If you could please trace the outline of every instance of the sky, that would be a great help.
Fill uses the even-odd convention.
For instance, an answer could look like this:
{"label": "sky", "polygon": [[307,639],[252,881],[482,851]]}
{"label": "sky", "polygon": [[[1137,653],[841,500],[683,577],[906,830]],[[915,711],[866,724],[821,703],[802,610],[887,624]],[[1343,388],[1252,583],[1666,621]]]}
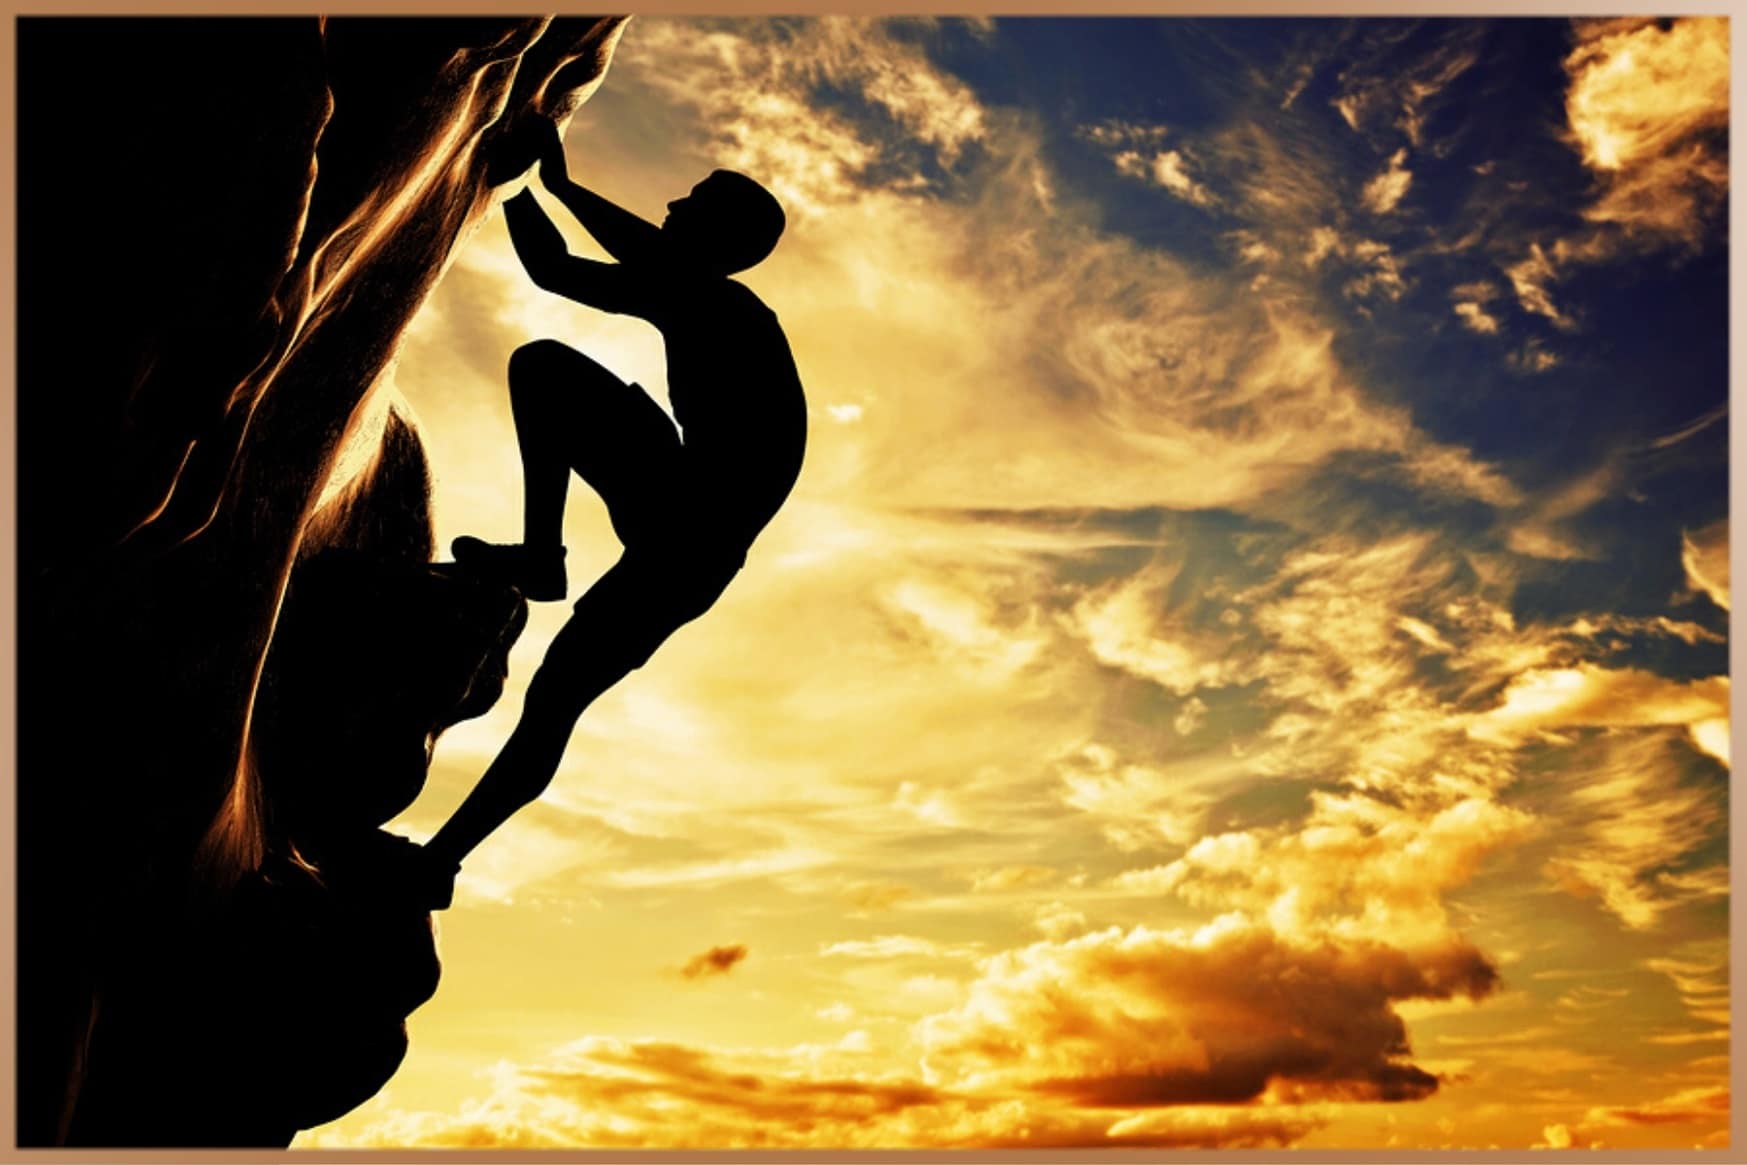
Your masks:
{"label": "sky", "polygon": [[[440,927],[443,985],[410,1020],[411,1054],[380,1095],[297,1146],[732,1147],[1715,1147],[1728,1142],[1727,24],[1724,20],[636,19],[565,139],[572,177],[650,219],[715,167],[764,181],[790,216],[777,253],[742,277],[782,318],[809,394],[810,450],[799,484],[721,601],[585,714],[554,785],[470,858]],[[379,403],[415,416],[431,457],[438,536],[519,537],[519,471],[503,370],[517,345],[556,336],[666,400],[658,333],[538,291],[520,270],[496,210],[462,248],[409,332]],[[502,702],[439,741],[427,793],[391,828],[428,838],[493,758],[568,604],[537,605]],[[574,482],[566,522],[573,600],[618,552],[598,498]],[[543,194],[576,254],[603,253]]]}

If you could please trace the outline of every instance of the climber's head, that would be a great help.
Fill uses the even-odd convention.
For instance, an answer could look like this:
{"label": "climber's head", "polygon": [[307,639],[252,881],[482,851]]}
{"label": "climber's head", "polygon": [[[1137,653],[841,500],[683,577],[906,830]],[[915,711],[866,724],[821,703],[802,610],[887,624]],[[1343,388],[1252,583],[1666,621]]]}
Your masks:
{"label": "climber's head", "polygon": [[750,268],[771,253],[785,226],[785,214],[773,195],[753,179],[734,171],[716,170],[695,186],[688,195],[670,203],[661,230],[681,255],[715,274],[727,275]]}

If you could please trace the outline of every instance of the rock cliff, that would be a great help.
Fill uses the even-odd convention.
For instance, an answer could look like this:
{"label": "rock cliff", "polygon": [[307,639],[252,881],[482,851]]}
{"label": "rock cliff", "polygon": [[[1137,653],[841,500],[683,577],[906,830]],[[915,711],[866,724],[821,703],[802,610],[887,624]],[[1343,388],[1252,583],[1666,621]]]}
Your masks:
{"label": "rock cliff", "polygon": [[492,205],[492,183],[522,171],[528,118],[563,121],[603,78],[622,19],[25,18],[18,26],[19,264],[20,1144],[273,1145],[360,1102],[385,1082],[405,1052],[404,1017],[434,990],[438,970],[426,910],[403,883],[408,847],[375,828],[417,796],[434,735],[497,698],[505,655],[526,616],[520,598],[432,565],[427,468],[413,428],[391,415],[368,465],[342,490],[327,489],[340,449],[357,436],[399,338],[460,240]]}

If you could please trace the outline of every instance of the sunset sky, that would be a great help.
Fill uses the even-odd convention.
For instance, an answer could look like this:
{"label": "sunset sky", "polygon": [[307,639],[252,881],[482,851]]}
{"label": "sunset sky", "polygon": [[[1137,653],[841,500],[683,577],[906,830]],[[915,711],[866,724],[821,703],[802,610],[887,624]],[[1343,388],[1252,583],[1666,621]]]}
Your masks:
{"label": "sunset sky", "polygon": [[[799,485],[723,599],[586,714],[551,790],[475,854],[441,923],[442,987],[410,1020],[412,1053],[383,1094],[296,1144],[737,1147],[1686,1147],[1727,1143],[1727,25],[1725,21],[637,20],[565,139],[574,178],[652,219],[716,165],[755,175],[785,202],[791,226],[775,256],[743,277],[783,319],[811,399],[811,447]],[[555,336],[663,395],[660,336],[534,288],[493,210],[408,332],[391,384],[420,424],[432,463],[438,536],[519,537],[519,472],[503,370],[518,344]],[[428,838],[495,755],[567,603],[537,606],[498,708],[440,740],[427,793],[393,828]],[[617,553],[602,507],[576,482],[567,524],[573,600]],[[564,218],[575,251],[602,254]]]}

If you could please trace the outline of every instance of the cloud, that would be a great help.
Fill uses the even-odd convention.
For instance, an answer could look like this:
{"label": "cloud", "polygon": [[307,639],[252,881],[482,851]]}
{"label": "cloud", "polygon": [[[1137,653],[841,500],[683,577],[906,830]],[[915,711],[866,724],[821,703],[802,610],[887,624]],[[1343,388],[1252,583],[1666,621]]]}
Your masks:
{"label": "cloud", "polygon": [[1728,21],[1721,17],[1694,17],[1669,21],[1639,20],[1588,21],[1577,24],[1579,43],[1564,62],[1569,79],[1565,112],[1575,144],[1600,185],[1600,195],[1583,213],[1592,222],[1615,228],[1624,235],[1697,249],[1727,190],[1727,164],[1721,141],[1728,124],[1730,63]]}
{"label": "cloud", "polygon": [[[1506,544],[1514,551],[1531,557],[1561,561],[1599,557],[1599,552],[1566,527],[1568,520],[1582,514],[1620,488],[1624,475],[1623,465],[1618,457],[1608,457],[1595,467],[1576,473],[1563,483],[1543,487],[1524,511],[1511,519],[1507,528]],[[1530,371],[1542,371],[1556,362],[1535,347],[1536,352],[1547,356],[1546,364],[1533,367]]]}
{"label": "cloud", "polygon": [[1312,811],[1304,821],[1287,826],[1234,831],[1202,837],[1181,858],[1152,870],[1124,875],[1134,887],[1174,893],[1191,904],[1214,910],[1242,910],[1295,942],[1385,942],[1432,949],[1455,942],[1444,903],[1444,895],[1471,879],[1487,854],[1529,835],[1533,819],[1525,812],[1478,795],[1454,800],[1433,811],[1405,809],[1359,793],[1334,793],[1312,792]]}
{"label": "cloud", "polygon": [[1417,148],[1424,140],[1424,130],[1432,115],[1449,101],[1445,90],[1478,61],[1482,29],[1478,26],[1455,29],[1429,49],[1421,51],[1402,48],[1418,26],[1406,23],[1370,27],[1350,49],[1351,63],[1341,70],[1333,105],[1352,130],[1370,132],[1380,120],[1403,135]]}
{"label": "cloud", "polygon": [[1714,788],[1691,773],[1691,751],[1664,731],[1608,734],[1574,752],[1560,781],[1561,800],[1557,808],[1563,839],[1546,863],[1546,872],[1556,886],[1580,897],[1595,897],[1629,929],[1646,930],[1657,926],[1668,911],[1684,901],[1710,896],[1702,879],[1697,885],[1667,878],[1689,860],[1688,856],[1721,833],[1727,820]]}
{"label": "cloud", "polygon": [[1052,941],[1061,941],[1087,929],[1088,920],[1085,914],[1059,901],[1053,901],[1036,909],[1033,918],[1034,924],[1039,932]]}
{"label": "cloud", "polygon": [[[1558,354],[1548,348],[1544,341],[1538,337],[1531,337],[1522,344],[1511,351],[1507,357],[1507,364],[1513,371],[1527,375],[1535,375],[1546,372],[1559,365],[1562,361]],[[1537,557],[1572,557],[1557,551],[1551,554],[1536,554]]]}
{"label": "cloud", "polygon": [[917,892],[914,887],[899,883],[872,881],[859,881],[846,886],[842,891],[843,897],[861,913],[876,913],[890,910],[904,902],[914,898]]}
{"label": "cloud", "polygon": [[971,875],[971,889],[978,893],[996,893],[1033,888],[1047,884],[1058,879],[1060,872],[1052,867],[1033,865],[1011,865],[989,870],[979,871]]}
{"label": "cloud", "polygon": [[1366,207],[1377,215],[1388,214],[1396,208],[1411,186],[1414,174],[1405,166],[1407,150],[1403,148],[1398,150],[1390,157],[1387,167],[1366,184],[1361,194],[1361,198]]}
{"label": "cloud", "polygon": [[466,869],[457,877],[456,894],[465,905],[486,902],[508,905],[513,903],[532,887],[578,867],[594,867],[622,860],[624,845],[604,830],[592,830],[569,822],[563,827],[525,813],[507,824],[469,858]]}
{"label": "cloud", "polygon": [[872,1076],[851,1067],[865,1057],[865,1039],[770,1049],[717,1048],[593,1037],[571,1043],[535,1064],[497,1066],[489,1092],[442,1112],[390,1109],[348,1138],[302,1134],[298,1147],[597,1148],[811,1149],[1152,1147],[1157,1148],[1249,1147],[1290,1144],[1327,1122],[1321,1113],[1201,1107],[1169,1112],[1093,1111],[1000,1095],[977,1095],[947,1090],[902,1073]]}
{"label": "cloud", "polygon": [[1500,326],[1497,318],[1487,313],[1481,304],[1474,302],[1458,301],[1453,306],[1454,312],[1470,330],[1484,334],[1496,334]]}
{"label": "cloud", "polygon": [[680,969],[680,974],[686,979],[697,979],[725,975],[742,962],[748,956],[748,948],[744,945],[715,946],[689,959]]}
{"label": "cloud", "polygon": [[[1104,1145],[1166,1149],[1247,1149],[1290,1146],[1325,1123],[1327,1118],[1315,1112],[1286,1110],[1247,1111],[1243,1109],[1207,1107],[1151,1111],[1121,1118],[1106,1128]],[[1023,1140],[1005,1147],[1018,1149],[1029,1142]]]}
{"label": "cloud", "polygon": [[1125,853],[1155,848],[1161,843],[1185,847],[1199,838],[1206,812],[1218,794],[1242,781],[1241,766],[1228,763],[1191,762],[1167,767],[1125,761],[1113,748],[1094,741],[1067,753],[1056,761],[1061,804],[1087,815],[1111,844]]}
{"label": "cloud", "polygon": [[1171,136],[1168,126],[1141,124],[1109,119],[1098,123],[1078,127],[1076,135],[1105,148],[1117,172],[1156,185],[1183,200],[1205,208],[1218,205],[1220,201],[1211,190],[1191,176],[1192,158],[1183,147],[1166,148],[1164,142]]}
{"label": "cloud", "polygon": [[898,786],[892,801],[893,806],[906,812],[918,822],[937,829],[955,829],[964,827],[967,823],[951,797],[944,789],[931,789],[913,781],[904,781]]}
{"label": "cloud", "polygon": [[1704,431],[1728,415],[1730,405],[1725,401],[1702,414],[1687,424],[1672,432],[1656,438],[1649,443],[1649,449],[1656,450],[1670,448]]}
{"label": "cloud", "polygon": [[1655,1125],[1709,1121],[1726,1121],[1730,1110],[1730,1090],[1726,1087],[1698,1087],[1684,1090],[1644,1104],[1591,1107],[1585,1115],[1585,1124],[1594,1126]]}
{"label": "cloud", "polygon": [[1480,334],[1497,334],[1500,329],[1500,321],[1487,310],[1487,305],[1498,297],[1499,289],[1491,281],[1478,280],[1455,286],[1451,291],[1453,310],[1467,328]]}
{"label": "cloud", "polygon": [[1362,1101],[1418,1099],[1437,1090],[1437,1078],[1411,1063],[1404,1024],[1391,1005],[1411,998],[1485,997],[1494,987],[1497,973],[1472,947],[1452,946],[1415,957],[1381,944],[1297,945],[1230,915],[1196,931],[1106,930],[1061,943],[1043,942],[990,957],[962,1007],[921,1022],[926,1078],[958,1089],[1018,1088],[1092,1107],[1141,1107],[1240,1103],[1264,1097],[1297,1102],[1319,1099]]}
{"label": "cloud", "polygon": [[[1711,1026],[1709,1031],[1687,1034],[1701,1037],[1725,1034],[1731,1021],[1729,949],[1725,943],[1708,940],[1686,943],[1667,955],[1645,960],[1643,966],[1649,970],[1665,976],[1672,982],[1690,1018]],[[1727,896],[1725,885],[1721,896]]]}
{"label": "cloud", "polygon": [[1630,727],[1664,725],[1688,726],[1728,717],[1730,682],[1726,675],[1681,682],[1636,669],[1608,669],[1585,662],[1572,667],[1531,670],[1515,678],[1503,692],[1500,704],[1470,721],[1469,733],[1478,739],[1514,744],[1532,735],[1577,726]]}
{"label": "cloud", "polygon": [[945,944],[915,935],[883,935],[870,940],[842,941],[821,946],[820,957],[837,957],[870,960],[889,960],[902,958],[949,959],[966,959],[978,957],[980,952],[979,944]]}
{"label": "cloud", "polygon": [[1556,277],[1553,261],[1539,243],[1531,243],[1527,257],[1503,269],[1524,311],[1543,316],[1562,330],[1575,330],[1577,321],[1559,308],[1552,299],[1550,288]]}
{"label": "cloud", "polygon": [[1097,661],[1151,680],[1176,695],[1186,697],[1199,690],[1246,682],[1255,675],[1255,663],[1230,650],[1230,630],[1222,627],[1196,628],[1162,610],[1164,590],[1173,582],[1174,573],[1152,570],[1137,572],[1106,587],[1089,592],[1075,604],[1070,615],[1072,629],[1082,636]]}
{"label": "cloud", "polygon": [[1363,263],[1360,273],[1343,287],[1343,292],[1351,297],[1363,299],[1374,292],[1392,301],[1400,299],[1408,289],[1408,283],[1403,277],[1400,263],[1388,245],[1374,240],[1365,240],[1354,244],[1349,252]]}
{"label": "cloud", "polygon": [[1542,1141],[1538,1147],[1560,1150],[1570,1149],[1573,1145],[1573,1137],[1568,1125],[1561,1123],[1553,1123],[1544,1128]]}
{"label": "cloud", "polygon": [[829,865],[832,859],[828,853],[813,849],[793,848],[739,856],[649,867],[616,869],[604,875],[604,880],[613,886],[628,888],[716,885]]}
{"label": "cloud", "polygon": [[1122,150],[1113,155],[1112,161],[1119,173],[1148,180],[1181,199],[1203,207],[1214,206],[1218,200],[1210,190],[1190,176],[1188,169],[1189,163],[1182,150],[1158,150],[1149,157],[1135,150]]}
{"label": "cloud", "polygon": [[[787,35],[746,35],[749,25],[722,24],[707,32],[682,22],[648,20],[624,40],[616,57],[615,70],[636,70],[639,82],[654,86],[676,105],[691,108],[711,129],[723,163],[761,178],[787,205],[814,216],[850,200],[875,168],[899,155],[911,164],[906,174],[892,178],[900,184],[915,176],[920,145],[943,167],[957,164],[967,147],[987,137],[986,111],[963,82],[931,65],[922,47],[885,34],[879,26],[843,17],[822,17]],[[810,99],[816,88],[827,85],[854,92],[890,119],[894,131],[882,133],[841,113],[829,112]],[[758,95],[750,100],[719,101],[719,88],[739,85]]]}
{"label": "cloud", "polygon": [[[1112,809],[1102,824],[1111,838],[1134,849],[1151,830],[1147,815],[1166,810],[1177,834],[1195,827],[1194,815],[1221,786],[1281,775],[1349,782],[1361,787],[1421,790],[1437,767],[1447,788],[1459,778],[1473,789],[1492,790],[1509,781],[1502,759],[1468,739],[1466,690],[1481,691],[1547,659],[1558,636],[1553,632],[1519,628],[1473,578],[1471,561],[1425,531],[1360,542],[1336,534],[1251,554],[1250,561],[1211,578],[1202,564],[1192,590],[1177,581],[1184,567],[1166,552],[1149,567],[1078,597],[1066,623],[1098,661],[1146,679],[1181,699],[1248,686],[1247,706],[1269,718],[1241,752],[1217,763],[1205,756],[1154,778],[1148,765],[1124,770],[1113,754],[1089,750],[1067,770],[1077,806],[1096,813],[1102,801]],[[1423,669],[1436,656],[1453,680],[1433,686]],[[1174,805],[1146,790],[1174,782],[1181,790]],[[1203,563],[1217,555],[1218,541],[1202,544]],[[1198,602],[1167,601],[1166,595],[1198,593]]]}
{"label": "cloud", "polygon": [[1724,610],[1730,610],[1729,525],[1726,518],[1694,531],[1682,531],[1682,563],[1690,590],[1705,595]]}
{"label": "cloud", "polygon": [[954,586],[939,579],[908,577],[897,580],[886,590],[885,602],[940,647],[944,656],[990,672],[993,679],[1003,679],[1032,661],[1046,644],[1033,626],[1004,622],[997,597],[984,590],[971,588],[968,579]]}
{"label": "cloud", "polygon": [[[1565,103],[1569,139],[1593,177],[1595,195],[1580,211],[1585,226],[1530,245],[1528,255],[1505,268],[1524,310],[1545,317],[1561,330],[1576,331],[1579,321],[1558,307],[1551,292],[1562,271],[1575,266],[1607,262],[1621,255],[1674,249],[1678,254],[1696,254],[1712,241],[1728,189],[1728,165],[1724,140],[1728,124],[1730,66],[1727,19],[1718,17],[1580,20],[1575,23],[1578,42],[1563,64],[1568,80]],[[1531,352],[1518,365],[1535,372]]]}
{"label": "cloud", "polygon": [[1105,147],[1120,148],[1138,143],[1155,145],[1163,142],[1170,132],[1167,126],[1160,124],[1143,124],[1117,119],[1106,119],[1097,123],[1080,126],[1076,131],[1076,135]]}

